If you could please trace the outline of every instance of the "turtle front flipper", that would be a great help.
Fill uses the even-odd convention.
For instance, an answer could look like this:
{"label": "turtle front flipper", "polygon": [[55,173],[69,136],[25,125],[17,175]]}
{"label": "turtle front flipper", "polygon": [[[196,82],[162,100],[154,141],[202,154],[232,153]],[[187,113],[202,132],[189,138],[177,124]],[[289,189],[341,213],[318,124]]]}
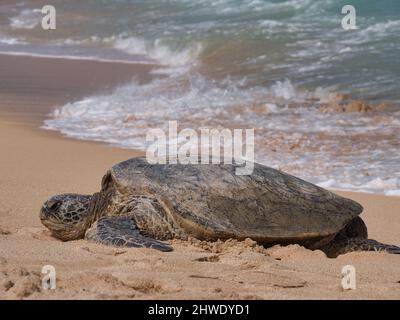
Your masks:
{"label": "turtle front flipper", "polygon": [[122,247],[142,247],[155,249],[166,252],[172,251],[172,247],[164,243],[158,241],[141,233],[132,217],[122,216],[111,217],[111,216],[101,218],[93,224],[91,228],[88,229],[85,235],[85,239],[108,245]]}

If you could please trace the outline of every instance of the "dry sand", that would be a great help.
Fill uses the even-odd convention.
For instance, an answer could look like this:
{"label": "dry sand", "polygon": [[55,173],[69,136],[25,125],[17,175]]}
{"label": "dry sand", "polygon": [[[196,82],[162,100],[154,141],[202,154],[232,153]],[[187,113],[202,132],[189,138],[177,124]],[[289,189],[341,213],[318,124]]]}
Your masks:
{"label": "dry sand", "polygon": [[[75,97],[85,93],[79,88],[85,73],[78,68],[79,63],[30,58],[32,63],[61,70],[74,68],[75,72],[69,72],[79,83],[67,81],[55,72],[35,82],[35,92],[30,95],[31,109],[21,112],[22,102],[28,91],[17,78],[23,78],[23,71],[10,69],[8,74],[4,74],[7,56],[0,59],[0,145],[0,299],[109,299],[113,298],[132,299],[308,299],[400,299],[400,256],[370,252],[360,252],[347,254],[335,259],[328,259],[321,251],[311,251],[296,245],[285,247],[261,248],[251,241],[239,242],[213,243],[173,241],[174,252],[164,253],[149,249],[131,249],[107,247],[82,240],[64,243],[51,237],[48,231],[41,225],[38,214],[42,202],[51,195],[66,192],[92,193],[98,190],[102,176],[112,164],[136,155],[134,151],[118,149],[101,144],[71,140],[37,128],[44,111],[52,104],[60,104],[71,95]],[[339,192],[363,204],[365,210],[362,216],[368,225],[371,237],[384,242],[400,244],[400,198],[365,194]],[[55,266],[57,277],[57,290],[42,290],[41,285],[41,270],[44,265]],[[356,268],[357,289],[344,291],[341,286],[341,268],[349,264]],[[110,65],[94,63],[99,85],[88,89],[87,93],[102,88],[109,78],[105,69],[110,69]],[[138,72],[143,74],[148,71],[139,69],[115,73],[114,84],[124,80]],[[59,85],[59,90],[49,89],[54,100],[44,98],[49,79],[55,88]],[[14,87],[14,95],[9,87]]]}

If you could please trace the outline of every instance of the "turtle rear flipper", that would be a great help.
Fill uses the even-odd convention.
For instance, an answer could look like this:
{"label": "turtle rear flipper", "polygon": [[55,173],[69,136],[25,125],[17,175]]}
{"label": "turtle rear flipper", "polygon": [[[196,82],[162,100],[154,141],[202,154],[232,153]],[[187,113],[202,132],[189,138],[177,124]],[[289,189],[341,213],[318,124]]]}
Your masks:
{"label": "turtle rear flipper", "polygon": [[365,251],[386,252],[392,254],[400,254],[400,247],[394,245],[384,244],[372,239],[358,238],[348,238],[344,239],[334,240],[327,246],[323,250],[327,255],[328,257],[333,258],[337,257],[339,255],[344,254],[349,252],[360,251]]}
{"label": "turtle rear flipper", "polygon": [[354,252],[355,251],[381,251],[393,254],[400,254],[400,247],[399,247],[395,245],[384,244],[372,239],[362,239],[356,238],[354,239],[349,239],[348,244],[348,246],[352,247]]}
{"label": "turtle rear flipper", "polygon": [[336,236],[333,240],[322,248],[321,249],[325,252],[328,257],[333,258],[345,253],[357,251],[368,251],[385,252],[393,254],[400,254],[400,247],[394,245],[384,244],[372,239],[369,239],[366,225],[360,217],[357,217],[340,232]]}
{"label": "turtle rear flipper", "polygon": [[172,247],[145,235],[138,229],[133,218],[124,216],[116,216],[114,217],[109,216],[101,218],[94,223],[91,228],[86,231],[85,238],[88,240],[95,241],[107,245],[122,247],[142,247],[155,249],[166,252],[172,251]]}

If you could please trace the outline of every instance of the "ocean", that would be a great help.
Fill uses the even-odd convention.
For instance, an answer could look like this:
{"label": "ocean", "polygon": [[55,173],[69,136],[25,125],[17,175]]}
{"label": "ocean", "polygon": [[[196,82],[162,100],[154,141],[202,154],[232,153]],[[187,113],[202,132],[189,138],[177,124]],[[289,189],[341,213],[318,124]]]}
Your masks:
{"label": "ocean", "polygon": [[[146,84],[134,79],[110,93],[91,96],[56,107],[44,127],[74,138],[106,142],[123,148],[146,149],[145,138],[150,128],[167,128],[169,120],[177,120],[180,128],[254,128],[256,161],[280,169],[325,187],[396,195],[400,194],[400,0],[351,0],[357,14],[357,30],[343,30],[341,23],[343,16],[340,9],[350,1],[334,0],[197,0],[166,0],[150,1],[119,0],[51,1],[57,11],[57,30],[45,31],[41,28],[41,8],[48,1],[33,0],[0,3],[0,53],[137,63],[154,65],[154,80]],[[364,100],[371,107],[363,112],[347,112],[325,107],[341,101]]]}

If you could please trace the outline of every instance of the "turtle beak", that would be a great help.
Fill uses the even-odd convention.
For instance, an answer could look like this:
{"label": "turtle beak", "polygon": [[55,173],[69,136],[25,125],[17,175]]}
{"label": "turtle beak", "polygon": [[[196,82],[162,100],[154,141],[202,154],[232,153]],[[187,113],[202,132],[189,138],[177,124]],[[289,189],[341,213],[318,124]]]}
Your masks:
{"label": "turtle beak", "polygon": [[40,211],[40,218],[42,221],[48,218],[48,209],[44,206],[46,205],[43,205]]}
{"label": "turtle beak", "polygon": [[55,199],[51,199],[47,201],[43,204],[43,205],[40,212],[40,219],[43,220],[47,219],[54,214],[55,210],[57,210],[59,207],[61,203],[61,201],[53,200]]}
{"label": "turtle beak", "polygon": [[45,204],[48,209],[53,210],[54,210],[59,206],[60,202],[61,201],[57,201],[53,199],[51,199],[47,201],[46,204]]}

